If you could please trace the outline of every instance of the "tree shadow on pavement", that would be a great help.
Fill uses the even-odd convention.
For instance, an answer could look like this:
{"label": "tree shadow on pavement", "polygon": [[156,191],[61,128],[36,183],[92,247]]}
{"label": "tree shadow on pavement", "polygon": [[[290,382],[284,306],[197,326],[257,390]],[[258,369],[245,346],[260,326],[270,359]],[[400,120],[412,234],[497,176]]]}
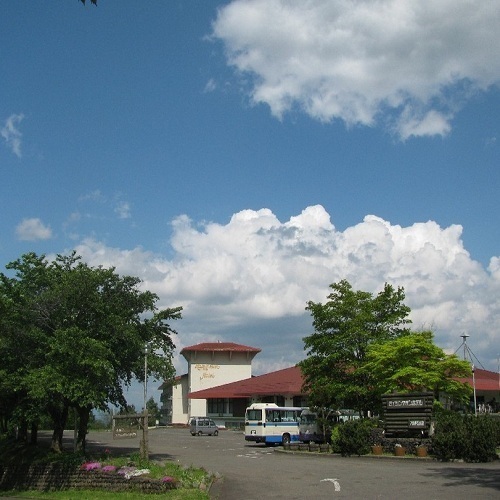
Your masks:
{"label": "tree shadow on pavement", "polygon": [[500,491],[500,469],[497,463],[497,468],[479,467],[464,468],[460,467],[439,468],[435,469],[428,469],[426,473],[433,473],[440,476],[449,479],[447,486],[468,485],[473,485]]}

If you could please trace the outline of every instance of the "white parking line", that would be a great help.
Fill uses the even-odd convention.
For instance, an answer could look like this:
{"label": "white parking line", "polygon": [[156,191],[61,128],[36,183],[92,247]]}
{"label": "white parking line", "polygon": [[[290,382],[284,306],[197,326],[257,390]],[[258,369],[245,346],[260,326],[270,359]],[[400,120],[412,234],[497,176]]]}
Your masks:
{"label": "white parking line", "polygon": [[239,458],[249,458],[254,459],[261,458],[265,455],[269,455],[273,453],[270,451],[252,451],[245,454],[241,454],[235,455]]}
{"label": "white parking line", "polygon": [[327,478],[325,479],[323,479],[319,482],[332,482],[334,485],[335,491],[338,492],[340,491],[340,485],[337,479]]}

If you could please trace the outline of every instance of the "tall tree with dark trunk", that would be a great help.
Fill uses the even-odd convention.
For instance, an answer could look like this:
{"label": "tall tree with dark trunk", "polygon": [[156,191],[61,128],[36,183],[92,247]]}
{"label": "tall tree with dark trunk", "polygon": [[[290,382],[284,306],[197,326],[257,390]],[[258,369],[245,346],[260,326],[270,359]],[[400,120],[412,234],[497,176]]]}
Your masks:
{"label": "tall tree with dark trunk", "polygon": [[36,408],[41,412],[49,412],[54,422],[53,449],[61,450],[62,435],[69,409],[74,408],[79,416],[78,446],[84,447],[89,415],[93,409],[105,409],[109,404],[126,406],[123,388],[135,378],[142,380],[144,375],[145,344],[151,347],[148,357],[149,373],[158,378],[168,379],[173,376],[172,354],[174,346],[170,321],[181,318],[181,307],[158,310],[156,304],[158,297],[149,291],[141,291],[139,278],[118,275],[113,268],[89,267],[74,252],[66,256],[59,255],[52,263],[31,253],[7,266],[16,276],[0,275],[0,302],[7,312],[0,329],[0,354],[8,354],[9,361],[5,369],[15,383],[10,392],[24,394],[23,404]]}

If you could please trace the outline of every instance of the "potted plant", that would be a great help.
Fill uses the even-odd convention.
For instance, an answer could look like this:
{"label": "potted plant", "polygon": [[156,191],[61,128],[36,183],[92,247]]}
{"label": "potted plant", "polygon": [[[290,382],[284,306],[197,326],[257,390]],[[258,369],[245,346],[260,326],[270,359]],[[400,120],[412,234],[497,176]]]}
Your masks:
{"label": "potted plant", "polygon": [[401,444],[397,443],[395,445],[394,452],[396,456],[404,456],[406,452],[406,450]]}
{"label": "potted plant", "polygon": [[382,455],[383,453],[383,448],[381,444],[376,444],[372,445],[372,454],[377,455]]}
{"label": "potted plant", "polygon": [[416,453],[417,457],[426,457],[427,455],[427,446],[424,444],[418,444],[416,448]]}

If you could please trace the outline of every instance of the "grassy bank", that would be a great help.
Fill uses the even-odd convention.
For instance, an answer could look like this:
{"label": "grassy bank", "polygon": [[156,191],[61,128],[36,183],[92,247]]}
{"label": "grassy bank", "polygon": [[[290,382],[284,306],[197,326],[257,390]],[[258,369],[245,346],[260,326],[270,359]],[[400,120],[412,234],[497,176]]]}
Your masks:
{"label": "grassy bank", "polygon": [[[122,482],[127,488],[139,483],[154,484],[160,483],[165,489],[161,494],[168,494],[168,498],[176,500],[205,500],[209,498],[208,490],[215,477],[202,468],[186,467],[174,462],[145,461],[137,454],[112,456],[107,450],[98,456],[72,452],[54,453],[46,447],[21,444],[4,438],[0,438],[0,466],[3,472],[3,481],[0,485],[0,496],[80,500],[87,499],[109,499],[113,498],[128,499],[139,499],[160,496],[156,493],[142,493],[138,491],[110,491],[105,486],[101,489],[78,489],[78,484],[85,484],[85,480],[99,477],[99,485],[108,478],[113,481],[113,487]],[[74,485],[69,478],[70,487],[61,489],[46,485],[56,484],[58,481],[46,481],[46,477],[35,489],[29,486],[37,481],[29,480],[25,489],[22,479],[17,476],[15,489],[4,490],[5,485],[9,485],[6,472],[27,471],[45,466],[49,469],[67,470],[81,479]]]}

